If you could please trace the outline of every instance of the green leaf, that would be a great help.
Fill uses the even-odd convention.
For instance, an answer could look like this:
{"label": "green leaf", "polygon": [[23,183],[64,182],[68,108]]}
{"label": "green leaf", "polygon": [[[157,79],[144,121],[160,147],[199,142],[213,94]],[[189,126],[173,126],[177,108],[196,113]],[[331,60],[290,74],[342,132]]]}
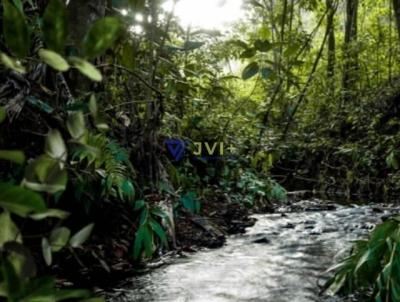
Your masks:
{"label": "green leaf", "polygon": [[39,221],[48,218],[57,218],[63,220],[64,220],[70,216],[70,213],[67,212],[59,209],[49,209],[43,212],[32,214],[30,216],[31,219]]}
{"label": "green leaf", "polygon": [[167,212],[163,211],[161,208],[157,207],[151,209],[151,214],[157,216],[161,218],[171,227],[173,227],[173,221],[172,223],[173,217],[170,217]]}
{"label": "green leaf", "polygon": [[113,45],[117,38],[118,38],[121,31],[121,25],[120,21],[116,18],[112,17],[106,17],[96,21],[90,29],[85,38],[83,45],[83,49],[84,53],[87,57],[91,59],[101,55],[109,48]]}
{"label": "green leaf", "polygon": [[3,53],[0,53],[0,59],[1,61],[6,67],[15,71],[18,73],[22,74],[26,73],[26,71],[25,67],[21,65],[21,63],[17,60],[10,57]]}
{"label": "green leaf", "polygon": [[68,23],[67,10],[65,5],[65,1],[59,0],[51,0],[47,6],[43,15],[43,30],[44,40],[48,48],[55,51],[60,52],[63,50],[68,36]]}
{"label": "green leaf", "polygon": [[96,128],[100,131],[108,131],[110,128],[107,124],[102,122],[99,122],[95,124]]}
{"label": "green leaf", "polygon": [[386,163],[388,167],[388,168],[392,168],[396,170],[400,169],[399,168],[399,164],[396,155],[394,151],[392,151],[386,158]]}
{"label": "green leaf", "polygon": [[160,239],[163,245],[168,248],[168,243],[166,234],[163,228],[162,227],[156,220],[152,219],[149,222],[152,229],[157,235]]}
{"label": "green leaf", "polygon": [[243,80],[247,80],[251,78],[256,75],[259,71],[259,66],[257,62],[252,62],[243,70],[242,77]]}
{"label": "green leaf", "polygon": [[30,36],[27,23],[26,22],[25,17],[22,12],[7,0],[3,0],[3,31],[5,40],[7,45],[12,52],[19,58],[24,58],[28,54],[30,46]]}
{"label": "green leaf", "polygon": [[184,44],[183,48],[185,51],[189,51],[197,49],[201,47],[205,44],[204,42],[192,41],[186,41]]}
{"label": "green leaf", "polygon": [[256,54],[256,50],[253,48],[249,48],[251,49],[248,49],[241,53],[240,58],[251,58],[255,56]]}
{"label": "green leaf", "polygon": [[26,102],[30,104],[34,107],[39,109],[40,110],[49,114],[53,113],[55,109],[48,104],[31,95],[30,95],[25,98]]}
{"label": "green leaf", "polygon": [[263,52],[267,52],[273,48],[273,44],[272,44],[267,40],[256,40],[254,44],[254,46],[258,51]]}
{"label": "green leaf", "polygon": [[[73,299],[84,299],[90,297],[90,291],[86,290],[78,289],[70,289],[72,290],[67,289],[63,289],[63,290],[56,292],[55,297],[55,301],[62,301],[67,300],[69,301]],[[82,300],[85,301],[87,300]]]}
{"label": "green leaf", "polygon": [[50,50],[42,49],[40,49],[38,53],[39,53],[40,58],[47,64],[56,70],[63,72],[68,71],[70,67],[68,63],[62,56],[57,53]]}
{"label": "green leaf", "polygon": [[89,237],[92,232],[93,228],[94,228],[94,224],[92,223],[83,228],[73,236],[71,237],[70,242],[71,247],[75,248],[81,246]]}
{"label": "green leaf", "polygon": [[46,154],[48,154],[51,158],[65,162],[67,158],[67,151],[66,146],[60,132],[57,130],[52,129],[47,136],[46,140],[45,149]]}
{"label": "green leaf", "polygon": [[14,298],[21,290],[22,284],[21,285],[22,280],[21,279],[18,275],[15,268],[11,262],[7,257],[0,262],[1,268],[1,270],[0,270],[6,291],[11,299],[11,301],[17,301],[20,299]]}
{"label": "green leaf", "polygon": [[73,56],[70,60],[73,66],[77,69],[84,75],[88,77],[90,79],[98,82],[102,81],[102,76],[99,70],[93,65],[87,61],[80,58],[74,57]]}
{"label": "green leaf", "polygon": [[61,250],[64,246],[65,247],[68,242],[70,238],[71,232],[68,228],[64,227],[60,227],[53,230],[50,236],[50,241],[51,249],[53,252],[57,252]]}
{"label": "green leaf", "polygon": [[21,151],[20,151],[1,150],[0,151],[0,159],[3,159],[14,162],[21,165],[25,162],[25,156],[23,152]]}
{"label": "green leaf", "polygon": [[93,94],[90,96],[89,105],[89,110],[93,118],[96,119],[98,118],[98,109],[97,102],[95,94]]}
{"label": "green leaf", "polygon": [[68,117],[67,124],[68,131],[75,140],[77,140],[81,139],[84,135],[86,131],[84,116],[82,112],[83,111],[72,112]]}
{"label": "green leaf", "polygon": [[132,71],[135,67],[135,50],[133,45],[132,42],[128,41],[127,41],[123,44],[119,60],[121,61],[121,65],[126,68]]}
{"label": "green leaf", "polygon": [[270,77],[273,72],[273,70],[271,68],[265,67],[263,68],[262,68],[260,72],[261,72],[262,78],[266,80]]}
{"label": "green leaf", "polygon": [[37,278],[29,280],[29,281],[26,285],[24,292],[27,295],[20,301],[33,302],[56,302],[54,295],[56,291],[55,288],[55,282],[53,278],[49,277],[40,277],[42,278]]}
{"label": "green leaf", "polygon": [[147,224],[143,225],[141,225],[136,233],[136,235],[134,245],[134,259],[137,260],[139,259],[143,250],[144,250],[147,257],[151,256],[153,252],[153,240],[151,232]]}
{"label": "green leaf", "polygon": [[0,106],[0,124],[6,119],[7,115],[6,110],[4,106]]}
{"label": "green leaf", "polygon": [[18,228],[12,220],[8,211],[6,211],[1,214],[0,215],[0,248],[2,248],[5,243],[11,241],[16,241],[20,243],[22,243],[22,239],[21,234]]}
{"label": "green leaf", "polygon": [[243,41],[241,40],[232,40],[227,43],[232,44],[236,46],[240,47],[244,49],[248,49],[249,47],[249,45]]}
{"label": "green leaf", "polygon": [[50,266],[52,263],[52,252],[50,244],[47,238],[44,237],[43,236],[41,245],[42,249],[42,254],[45,261],[48,266]]}
{"label": "green leaf", "polygon": [[134,210],[136,211],[142,209],[146,204],[147,203],[143,200],[137,200],[136,202],[135,200],[134,206]]}
{"label": "green leaf", "polygon": [[185,195],[181,197],[181,201],[183,206],[188,210],[193,213],[198,213],[200,210],[200,203],[197,199],[196,195],[194,192],[190,192]]}
{"label": "green leaf", "polygon": [[58,160],[52,158],[47,155],[42,155],[36,160],[29,164],[25,171],[25,177],[22,183],[24,186],[33,190],[41,192],[47,192],[53,194],[63,191],[66,187],[68,180],[68,175],[66,171],[62,166]]}
{"label": "green leaf", "polygon": [[18,241],[15,241],[15,237],[13,240],[5,243],[2,248],[3,253],[7,255],[7,257],[11,262],[20,278],[31,278],[35,276],[37,272],[37,268],[35,262],[35,260],[30,251],[27,247],[22,244],[22,239],[17,238]]}
{"label": "green leaf", "polygon": [[149,217],[149,211],[148,207],[144,207],[141,213],[140,218],[139,224],[142,225],[146,224]]}
{"label": "green leaf", "polygon": [[46,210],[46,206],[44,201],[40,195],[36,193],[18,186],[8,184],[4,183],[0,183],[0,206],[9,211],[22,217],[27,217],[29,214],[34,213],[42,212]]}
{"label": "green leaf", "polygon": [[131,200],[134,198],[135,194],[135,190],[133,184],[128,180],[124,180],[121,186],[120,187],[120,194],[123,200],[125,196],[126,197]]}
{"label": "green leaf", "polygon": [[17,7],[20,12],[23,13],[23,5],[21,1],[23,0],[12,0],[13,4],[14,2],[15,7]]}

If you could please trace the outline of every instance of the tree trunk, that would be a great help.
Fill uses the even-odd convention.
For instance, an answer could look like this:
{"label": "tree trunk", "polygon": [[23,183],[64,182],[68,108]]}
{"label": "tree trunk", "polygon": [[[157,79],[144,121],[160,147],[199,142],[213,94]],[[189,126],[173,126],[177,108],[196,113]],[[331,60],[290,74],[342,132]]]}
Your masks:
{"label": "tree trunk", "polygon": [[357,21],[359,0],[346,0],[346,21],[345,26],[344,49],[344,59],[343,82],[342,88],[343,90],[343,100],[344,104],[348,103],[350,100],[356,96],[355,90],[358,77],[358,58],[357,51],[354,44],[357,40]]}
{"label": "tree trunk", "polygon": [[[79,57],[81,55],[78,50],[88,30],[95,21],[105,16],[107,0],[70,0],[67,7],[69,19],[69,39],[70,47],[71,45],[74,53],[75,51]],[[75,70],[70,73],[70,79],[72,88],[76,94],[88,92],[92,86],[92,82]]]}
{"label": "tree trunk", "polygon": [[105,12],[106,8],[107,0],[70,0],[68,4],[69,20],[69,26],[71,42],[76,46],[79,45],[93,22],[105,16]]}
{"label": "tree trunk", "polygon": [[400,40],[400,0],[392,0],[393,5],[393,9],[396,21],[397,30],[398,32],[399,38]]}
{"label": "tree trunk", "polygon": [[328,43],[328,56],[327,71],[327,75],[329,83],[329,89],[332,95],[334,88],[334,79],[333,79],[335,74],[336,52],[335,30],[334,19],[336,9],[334,6],[333,0],[326,0],[326,4],[328,12],[327,21]]}

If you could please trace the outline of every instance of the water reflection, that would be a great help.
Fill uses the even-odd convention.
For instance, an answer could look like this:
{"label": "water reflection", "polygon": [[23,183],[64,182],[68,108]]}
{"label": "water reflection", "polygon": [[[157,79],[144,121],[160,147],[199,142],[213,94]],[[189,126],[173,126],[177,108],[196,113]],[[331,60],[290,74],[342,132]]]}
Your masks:
{"label": "water reflection", "polygon": [[[337,252],[350,246],[350,242],[359,238],[367,233],[370,226],[378,221],[380,216],[388,214],[384,212],[377,215],[369,206],[346,207],[338,205],[336,211],[322,211],[287,213],[283,218],[281,214],[257,215],[258,222],[244,235],[231,236],[223,248],[199,252],[168,266],[157,269],[148,274],[130,279],[124,289],[116,290],[121,293],[110,300],[114,302],[130,301],[219,302],[246,301],[259,302],[285,302],[338,301],[327,297],[320,297],[318,284],[323,284],[325,280],[321,275],[333,262]],[[265,243],[253,243],[263,235],[268,239]]]}

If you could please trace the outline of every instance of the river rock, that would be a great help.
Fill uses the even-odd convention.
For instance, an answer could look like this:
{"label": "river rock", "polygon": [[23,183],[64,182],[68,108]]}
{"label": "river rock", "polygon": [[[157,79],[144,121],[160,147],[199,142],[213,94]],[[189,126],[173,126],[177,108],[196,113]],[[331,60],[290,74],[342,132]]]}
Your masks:
{"label": "river rock", "polygon": [[286,225],[282,226],[282,228],[293,229],[295,228],[295,225],[291,223],[287,223]]}
{"label": "river rock", "polygon": [[258,237],[260,238],[256,238],[252,240],[253,243],[262,244],[269,244],[271,242],[265,235],[263,236]]}

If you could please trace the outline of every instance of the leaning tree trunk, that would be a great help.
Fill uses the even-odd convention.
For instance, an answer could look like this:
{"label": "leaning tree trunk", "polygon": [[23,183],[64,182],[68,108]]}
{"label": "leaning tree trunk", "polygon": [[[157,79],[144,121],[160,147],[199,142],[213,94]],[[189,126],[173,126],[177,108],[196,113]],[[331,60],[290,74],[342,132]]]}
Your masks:
{"label": "leaning tree trunk", "polygon": [[356,95],[355,91],[358,78],[358,58],[357,51],[354,44],[357,40],[357,23],[359,0],[346,0],[346,20],[345,25],[344,50],[344,58],[343,81],[342,87],[343,91],[343,100],[344,104],[349,103]]}

